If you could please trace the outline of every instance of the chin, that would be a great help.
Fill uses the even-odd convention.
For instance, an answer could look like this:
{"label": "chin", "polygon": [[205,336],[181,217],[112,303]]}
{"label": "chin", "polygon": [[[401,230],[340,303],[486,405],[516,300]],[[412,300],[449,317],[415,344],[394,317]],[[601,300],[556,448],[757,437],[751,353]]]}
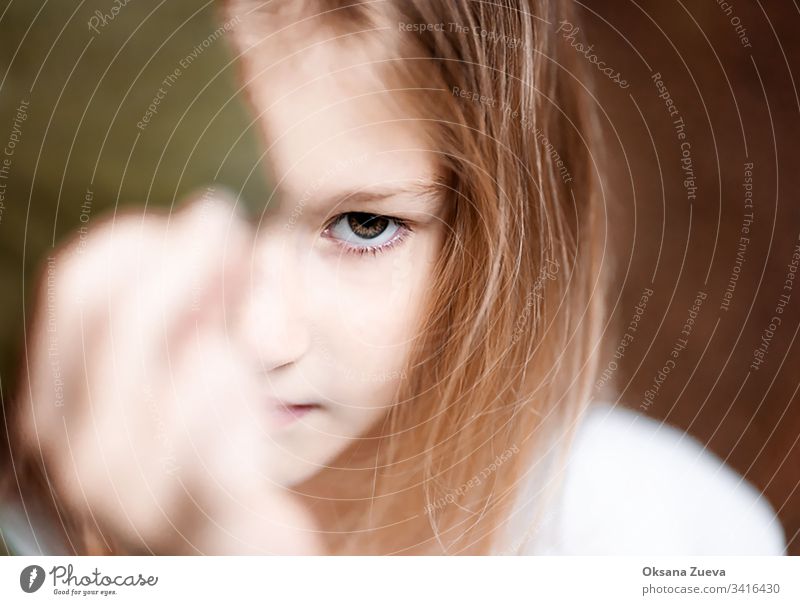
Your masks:
{"label": "chin", "polygon": [[339,449],[324,453],[319,451],[311,452],[294,449],[288,449],[279,452],[276,458],[267,470],[266,475],[271,482],[283,487],[293,487],[306,481],[325,468],[338,455]]}
{"label": "chin", "polygon": [[289,488],[295,487],[311,478],[320,470],[320,466],[314,464],[301,462],[297,462],[289,466],[285,466],[280,469],[275,469],[268,474],[273,483],[279,486]]}

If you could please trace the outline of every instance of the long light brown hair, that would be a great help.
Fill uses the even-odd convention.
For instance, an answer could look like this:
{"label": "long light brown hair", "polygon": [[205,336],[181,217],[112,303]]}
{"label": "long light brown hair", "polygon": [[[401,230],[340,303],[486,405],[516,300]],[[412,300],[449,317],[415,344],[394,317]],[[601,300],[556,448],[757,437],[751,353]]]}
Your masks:
{"label": "long light brown hair", "polygon": [[330,38],[381,48],[385,85],[416,92],[412,102],[438,156],[449,205],[449,229],[400,394],[358,473],[350,451],[340,458],[341,471],[309,483],[307,494],[333,504],[336,527],[323,527],[331,553],[482,553],[514,550],[502,545],[502,529],[516,497],[544,453],[568,434],[594,383],[596,351],[605,316],[600,264],[603,242],[593,99],[580,58],[555,32],[561,21],[575,22],[571,1],[535,0],[417,0],[270,2],[228,0],[223,7],[226,19],[240,22],[237,51],[247,53],[297,52],[309,29],[323,29]]}

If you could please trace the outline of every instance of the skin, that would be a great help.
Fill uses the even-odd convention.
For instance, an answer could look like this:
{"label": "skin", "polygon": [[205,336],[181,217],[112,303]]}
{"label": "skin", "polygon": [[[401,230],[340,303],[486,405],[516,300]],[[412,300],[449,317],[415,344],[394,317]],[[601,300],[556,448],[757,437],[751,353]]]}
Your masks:
{"label": "skin", "polygon": [[[131,550],[204,553],[320,552],[316,521],[287,489],[330,471],[329,464],[368,435],[375,434],[394,400],[444,234],[441,199],[426,188],[436,177],[435,155],[429,151],[420,125],[405,115],[371,66],[357,66],[365,56],[328,45],[266,71],[249,56],[242,57],[246,85],[268,147],[268,163],[277,191],[258,220],[246,222],[217,191],[184,203],[182,209],[168,215],[132,213],[93,225],[87,238],[63,247],[43,277],[34,327],[28,336],[26,385],[22,393],[25,438],[47,451],[49,468],[66,503],[91,515],[92,522]],[[283,404],[315,404],[311,411],[292,421]],[[398,219],[365,223],[365,215],[354,212]],[[395,244],[364,254],[355,252],[387,242]]]}

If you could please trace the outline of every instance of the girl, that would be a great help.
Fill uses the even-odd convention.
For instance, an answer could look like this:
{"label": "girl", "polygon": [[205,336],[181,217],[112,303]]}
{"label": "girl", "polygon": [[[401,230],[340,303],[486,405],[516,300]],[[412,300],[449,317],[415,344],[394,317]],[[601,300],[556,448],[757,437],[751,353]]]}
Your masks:
{"label": "girl", "polygon": [[525,0],[499,2],[398,0],[318,2],[229,0],[221,8],[221,20],[231,29],[242,84],[264,143],[275,192],[260,217],[247,223],[227,194],[211,188],[176,213],[118,215],[48,261],[13,417],[7,490],[26,529],[15,541],[32,552],[105,553],[231,553],[440,554],[634,552],[781,552],[782,538],[768,507],[747,486],[702,451],[635,415],[601,408],[586,414],[605,327],[603,259],[607,244],[597,112],[584,61],[556,31],[559,23],[576,23],[571,1]]}

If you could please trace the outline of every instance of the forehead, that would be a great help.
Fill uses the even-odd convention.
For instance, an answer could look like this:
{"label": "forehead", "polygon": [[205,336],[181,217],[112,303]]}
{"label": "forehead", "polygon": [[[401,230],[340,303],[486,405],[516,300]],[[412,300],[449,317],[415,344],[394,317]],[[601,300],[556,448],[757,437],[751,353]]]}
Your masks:
{"label": "forehead", "polygon": [[271,167],[282,189],[291,192],[308,186],[308,179],[335,178],[338,187],[349,188],[387,184],[433,177],[435,156],[425,135],[425,122],[415,118],[411,90],[388,83],[384,75],[389,70],[388,59],[382,54],[369,54],[367,45],[342,43],[335,41],[316,41],[282,56],[274,51],[269,61],[261,61],[262,68],[249,82],[266,136]]}

